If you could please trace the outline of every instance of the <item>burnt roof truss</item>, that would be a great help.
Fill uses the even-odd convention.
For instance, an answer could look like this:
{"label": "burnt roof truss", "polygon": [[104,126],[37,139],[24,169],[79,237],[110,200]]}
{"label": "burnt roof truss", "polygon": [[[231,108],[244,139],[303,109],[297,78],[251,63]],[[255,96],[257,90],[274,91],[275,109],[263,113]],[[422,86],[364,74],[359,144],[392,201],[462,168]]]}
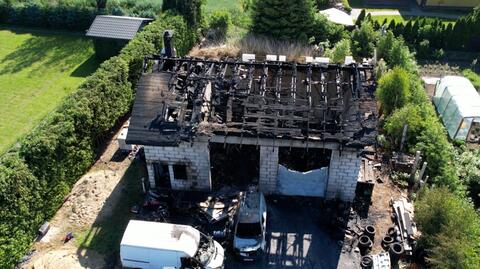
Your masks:
{"label": "burnt roof truss", "polygon": [[[149,72],[171,74],[167,87],[163,87],[159,97],[164,104],[159,131],[163,133],[176,132],[185,141],[197,135],[221,135],[230,136],[283,139],[296,139],[310,141],[336,141],[348,145],[357,145],[361,146],[372,143],[376,135],[376,108],[374,96],[375,80],[372,66],[351,65],[347,66],[306,64],[279,62],[210,61],[201,59],[183,58],[165,58],[158,56],[146,57],[144,66],[153,66]],[[135,118],[135,108],[131,117]],[[165,70],[164,66],[171,67]]]}

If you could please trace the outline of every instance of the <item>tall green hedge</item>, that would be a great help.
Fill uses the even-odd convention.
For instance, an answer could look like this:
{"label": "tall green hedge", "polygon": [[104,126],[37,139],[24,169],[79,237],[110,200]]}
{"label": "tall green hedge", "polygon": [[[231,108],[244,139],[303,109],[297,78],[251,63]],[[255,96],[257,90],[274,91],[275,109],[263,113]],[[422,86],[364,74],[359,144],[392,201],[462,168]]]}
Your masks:
{"label": "tall green hedge", "polygon": [[96,15],[96,10],[93,6],[83,5],[63,4],[45,3],[33,1],[26,2],[12,1],[0,1],[0,23],[5,23],[25,26],[42,27],[58,29],[77,30],[82,31],[89,28],[89,27]]}
{"label": "tall green hedge", "polygon": [[181,16],[165,16],[147,26],[121,51],[120,55],[104,62],[95,73],[86,79],[77,92],[68,97],[62,105],[21,141],[19,149],[13,149],[0,159],[0,203],[2,207],[0,211],[0,268],[10,268],[29,248],[36,231],[43,221],[52,217],[75,182],[93,163],[97,155],[96,148],[103,142],[119,119],[130,110],[134,95],[134,86],[141,72],[141,64],[145,56],[159,52],[163,45],[162,34],[165,29],[173,29],[175,33],[175,44],[180,55],[187,53],[196,40],[195,31],[191,30]]}
{"label": "tall green hedge", "polygon": [[[411,47],[415,47],[418,52],[418,57],[427,58],[434,56],[434,50],[452,50],[480,52],[480,7],[477,7],[474,11],[467,15],[459,18],[455,24],[450,23],[446,24],[440,19],[436,18],[425,18],[419,17],[406,23],[402,22],[396,22],[392,19],[389,23],[386,18],[382,25],[375,21],[373,24],[377,30],[382,27],[393,32],[397,36],[402,36]],[[368,21],[373,22],[370,16],[364,17],[360,16],[356,23],[359,24],[363,21]]]}
{"label": "tall green hedge", "polygon": [[88,29],[94,18],[97,13],[106,14],[153,18],[157,18],[161,12],[161,1],[150,0],[128,1],[107,1],[107,8],[97,12],[96,1],[74,0],[58,0],[54,1],[40,0],[0,0],[0,23],[5,23],[26,26],[83,31]]}

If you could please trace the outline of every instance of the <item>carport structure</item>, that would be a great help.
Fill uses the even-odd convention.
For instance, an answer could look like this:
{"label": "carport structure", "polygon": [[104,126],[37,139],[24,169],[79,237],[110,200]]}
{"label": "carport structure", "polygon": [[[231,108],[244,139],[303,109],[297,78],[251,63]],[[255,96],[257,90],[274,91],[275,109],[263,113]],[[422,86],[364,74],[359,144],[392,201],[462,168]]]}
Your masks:
{"label": "carport structure", "polygon": [[[254,156],[258,153],[259,159],[251,158],[252,165],[240,169],[249,169],[258,164],[258,175],[242,179],[251,183],[257,183],[265,193],[279,193],[278,173],[280,149],[302,149],[306,156],[314,149],[326,149],[329,161],[327,177],[317,181],[324,190],[319,196],[330,198],[338,198],[349,201],[353,199],[361,162],[360,155],[365,146],[375,144],[377,116],[374,96],[375,82],[372,66],[354,65],[303,64],[290,62],[268,61],[263,62],[230,60],[214,61],[200,59],[151,56],[144,60],[144,72],[137,86],[137,93],[126,143],[144,145],[151,187],[159,184],[155,174],[168,174],[172,188],[208,190],[217,185],[222,185],[222,178],[212,178],[211,163],[216,163],[217,150],[210,149],[233,147],[240,151],[247,146]],[[243,159],[228,160],[241,166]],[[234,171],[223,171],[227,176]]]}

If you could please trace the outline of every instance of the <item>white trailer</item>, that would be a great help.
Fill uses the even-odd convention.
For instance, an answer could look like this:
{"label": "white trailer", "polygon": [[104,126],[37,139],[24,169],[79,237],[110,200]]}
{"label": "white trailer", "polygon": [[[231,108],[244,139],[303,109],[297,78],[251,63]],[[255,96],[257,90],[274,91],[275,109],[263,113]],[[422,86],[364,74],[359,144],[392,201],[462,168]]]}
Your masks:
{"label": "white trailer", "polygon": [[224,254],[224,249],[219,243],[190,226],[165,223],[131,220],[128,225],[124,233],[120,246],[120,256],[123,267],[130,268],[159,269],[172,269],[189,268],[189,266],[198,266],[208,269],[216,269],[223,268]]}

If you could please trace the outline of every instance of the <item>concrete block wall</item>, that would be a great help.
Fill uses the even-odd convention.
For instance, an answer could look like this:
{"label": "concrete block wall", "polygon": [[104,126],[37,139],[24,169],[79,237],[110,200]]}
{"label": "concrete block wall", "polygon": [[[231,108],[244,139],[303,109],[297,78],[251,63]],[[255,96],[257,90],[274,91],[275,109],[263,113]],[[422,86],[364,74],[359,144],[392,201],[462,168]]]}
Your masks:
{"label": "concrete block wall", "polygon": [[340,152],[339,150],[332,150],[332,154],[329,169],[329,176],[327,185],[326,196],[327,199],[333,199],[337,198],[346,201],[352,201],[355,197],[355,192],[358,178],[360,175],[361,161],[361,157],[357,156],[357,152],[353,150],[345,149]]}
{"label": "concrete block wall", "polygon": [[[210,190],[212,185],[211,183],[210,164],[210,157],[209,153],[208,142],[196,142],[192,144],[184,142],[176,147],[168,147],[144,146],[145,154],[147,165],[150,186],[154,187],[155,185],[154,172],[152,163],[156,162],[169,165],[170,182],[173,189],[182,190]],[[176,164],[183,164],[187,166],[186,170],[188,179],[187,180],[174,178],[173,167]]]}
{"label": "concrete block wall", "polygon": [[279,147],[264,146],[260,146],[260,155],[259,188],[265,193],[275,193],[277,189],[277,177],[278,171],[279,151]]}

